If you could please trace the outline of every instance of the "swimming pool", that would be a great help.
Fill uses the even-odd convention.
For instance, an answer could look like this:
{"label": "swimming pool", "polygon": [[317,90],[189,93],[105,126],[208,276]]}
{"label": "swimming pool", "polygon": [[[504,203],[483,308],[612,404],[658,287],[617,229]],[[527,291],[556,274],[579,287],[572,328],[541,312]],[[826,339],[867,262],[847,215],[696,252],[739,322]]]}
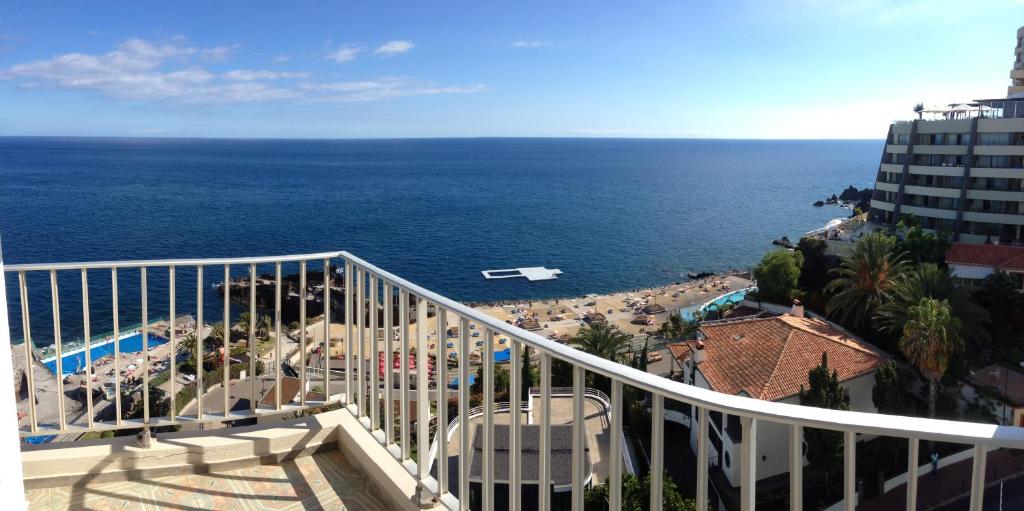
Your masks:
{"label": "swimming pool", "polygon": [[[63,354],[61,359],[63,375],[69,375],[86,368],[86,355],[84,347]],[[136,353],[142,351],[143,340],[141,331],[133,334],[122,336],[119,342],[120,352],[125,353]],[[91,358],[94,362],[99,358],[113,354],[115,346],[113,340],[107,340],[92,344],[90,351]],[[157,346],[169,342],[165,338],[149,333],[148,338],[149,347]],[[41,361],[51,372],[56,373],[56,356]]]}
{"label": "swimming pool", "polygon": [[717,298],[702,305],[685,308],[680,311],[682,318],[686,321],[692,321],[694,313],[699,310],[705,312],[713,304],[720,306],[728,302],[738,304],[743,301],[747,293],[754,288],[747,288],[727,293]]}

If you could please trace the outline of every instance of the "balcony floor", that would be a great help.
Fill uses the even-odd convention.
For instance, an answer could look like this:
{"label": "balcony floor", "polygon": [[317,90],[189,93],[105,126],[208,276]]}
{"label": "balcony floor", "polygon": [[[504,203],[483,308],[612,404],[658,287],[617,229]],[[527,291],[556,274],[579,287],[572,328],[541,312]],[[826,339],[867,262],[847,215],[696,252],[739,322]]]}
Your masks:
{"label": "balcony floor", "polygon": [[271,465],[259,465],[230,471],[174,476],[138,481],[116,482],[32,490],[26,492],[30,510],[56,510],[77,509],[100,510],[112,509],[153,510],[160,509],[183,510],[307,510],[318,509],[377,510],[386,508],[377,489],[364,473],[347,461],[339,451],[330,451]]}

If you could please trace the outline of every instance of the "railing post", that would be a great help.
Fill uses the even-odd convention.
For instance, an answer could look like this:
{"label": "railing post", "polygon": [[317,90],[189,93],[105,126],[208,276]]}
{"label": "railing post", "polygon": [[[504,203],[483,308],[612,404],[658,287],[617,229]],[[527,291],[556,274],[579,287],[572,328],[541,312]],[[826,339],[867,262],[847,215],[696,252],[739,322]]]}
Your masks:
{"label": "railing post", "polygon": [[987,450],[985,445],[974,445],[971,486],[970,503],[970,511],[982,511],[984,503],[984,497],[985,481],[987,461]]}
{"label": "railing post", "polygon": [[355,298],[357,330],[355,338],[357,343],[354,354],[356,385],[355,396],[357,419],[362,419],[366,414],[366,399],[365,372],[366,364],[364,355],[365,337],[365,306],[366,300],[365,295],[366,291],[365,286],[366,275],[362,269],[358,268],[355,273],[357,281],[355,286],[356,294]]}
{"label": "railing post", "polygon": [[460,511],[468,510],[470,502],[470,487],[469,483],[470,469],[470,454],[473,448],[469,445],[470,439],[469,432],[470,386],[469,382],[470,376],[470,362],[469,358],[470,342],[469,321],[463,316],[460,321],[458,357],[459,365],[459,384],[458,388],[459,410],[459,443],[460,447],[459,460],[459,507]]}
{"label": "railing post", "polygon": [[275,378],[275,393],[274,397],[276,410],[282,410],[282,397],[281,388],[283,363],[281,345],[282,323],[282,299],[281,295],[282,289],[282,273],[281,262],[275,263],[275,286],[274,309],[274,325],[275,347],[274,362],[275,366],[274,370]]}
{"label": "railing post", "polygon": [[56,396],[57,400],[58,426],[60,430],[66,429],[66,420],[64,396],[62,357],[62,345],[60,316],[59,293],[56,270],[50,270],[50,274],[52,305],[54,340],[57,392]]}
{"label": "railing post", "polygon": [[437,425],[435,431],[435,437],[438,442],[437,477],[438,489],[437,494],[441,496],[448,492],[448,447],[447,436],[448,418],[447,379],[447,350],[446,346],[447,340],[447,320],[445,308],[438,306],[436,320],[437,335],[436,368],[437,414]]}
{"label": "railing post", "polygon": [[384,347],[382,359],[384,392],[384,409],[385,445],[389,446],[395,442],[394,433],[394,372],[393,368],[394,352],[393,338],[394,334],[394,311],[395,301],[393,285],[388,281],[384,281],[384,297],[385,301],[384,310]]}
{"label": "railing post", "polygon": [[855,511],[857,503],[856,484],[856,432],[852,431],[848,431],[844,433],[844,508],[848,511]]}
{"label": "railing post", "polygon": [[[204,392],[203,379],[203,351],[204,346],[203,329],[203,265],[197,265],[197,319],[195,327],[196,346],[195,363],[196,374],[195,387],[196,416],[197,420],[201,420],[203,416],[203,396]],[[115,338],[117,338],[117,303],[116,280],[116,269],[114,269],[114,312]],[[120,405],[118,399],[118,424],[120,424]],[[118,343],[115,343],[115,349]],[[118,377],[115,381],[119,381]]]}
{"label": "railing post", "polygon": [[906,511],[916,511],[918,483],[918,463],[920,443],[918,438],[909,439],[906,502]]}
{"label": "railing post", "polygon": [[789,443],[790,485],[790,511],[803,511],[802,495],[803,487],[802,475],[803,463],[803,427],[795,424],[790,426]]}
{"label": "railing post", "polygon": [[654,394],[652,406],[651,459],[650,492],[650,511],[657,511],[662,509],[663,503],[664,448],[664,397],[659,394]]}
{"label": "railing post", "polygon": [[708,505],[708,458],[709,410],[706,406],[698,409],[691,407],[691,413],[697,421],[697,452],[696,499],[697,509],[702,510],[707,509]]}
{"label": "railing post", "polygon": [[622,448],[622,421],[623,417],[622,402],[622,382],[612,379],[611,394],[611,402],[612,414],[610,428],[610,452],[609,457],[610,479],[608,484],[610,509],[617,510],[622,508],[622,471],[623,463]]}
{"label": "railing post", "polygon": [[93,373],[93,363],[91,353],[91,335],[88,284],[87,270],[83,268],[81,271],[82,287],[83,319],[84,352],[86,361],[85,367],[86,373],[87,423],[91,430],[94,426],[94,411],[92,377]]}
{"label": "railing post", "polygon": [[[410,296],[406,290],[400,288],[399,295],[399,312],[400,362],[400,387],[399,406],[401,462],[410,458],[410,428],[409,405],[410,401],[409,346],[409,311],[408,307]],[[347,360],[352,358],[347,352]]]}
{"label": "railing post", "polygon": [[521,474],[520,470],[521,464],[521,409],[522,361],[521,357],[522,345],[514,338],[510,339],[511,345],[510,359],[511,363],[509,391],[509,457],[509,500],[508,505],[510,511],[519,511],[521,507]]}
{"label": "railing post", "polygon": [[756,448],[757,420],[749,417],[741,417],[743,441],[740,447],[741,454],[740,467],[740,505],[741,511],[753,511],[755,507],[756,495],[756,473],[757,453]]}
{"label": "railing post", "polygon": [[225,419],[229,417],[231,412],[230,399],[231,394],[230,385],[230,350],[231,328],[230,305],[230,265],[225,264],[224,267],[224,276],[223,289],[224,293],[223,304],[223,352],[220,359],[222,365],[223,381],[222,385],[223,397],[223,407]]}
{"label": "railing post", "polygon": [[369,332],[370,336],[369,343],[370,352],[368,357],[369,385],[369,397],[370,431],[378,430],[380,421],[379,410],[379,382],[377,366],[380,355],[380,348],[378,334],[379,323],[378,318],[378,292],[379,282],[376,274],[371,273],[369,280],[370,284],[369,295]]}
{"label": "railing post", "polygon": [[551,507],[551,464],[550,460],[551,446],[551,417],[551,354],[542,351],[540,358],[541,397],[540,404],[541,422],[539,436],[539,480],[538,484],[539,498],[539,511],[549,511]]}
{"label": "railing post", "polygon": [[[22,270],[19,274],[20,301],[24,342],[23,344],[26,370],[27,390],[27,395],[35,397],[34,372],[34,358],[31,330],[30,314],[26,274]],[[38,429],[35,399],[28,399],[30,432],[35,433]],[[6,301],[6,289],[1,289],[0,293],[3,293]],[[4,308],[0,313],[6,315],[8,309]]]}
{"label": "railing post", "polygon": [[484,421],[482,445],[482,511],[493,511],[495,507],[494,496],[494,371],[494,350],[493,346],[494,338],[493,331],[486,329],[484,337],[484,346],[481,352],[483,360],[483,412]]}
{"label": "railing post", "polygon": [[[429,459],[430,447],[429,427],[430,413],[430,404],[427,341],[427,315],[428,303],[426,299],[417,296],[416,376],[417,387],[417,480],[421,491],[420,502],[423,503],[429,499],[428,490],[423,486],[423,482],[430,477],[431,460]],[[363,388],[360,384],[360,393]]]}
{"label": "railing post", "polygon": [[[353,375],[354,338],[355,332],[354,328],[355,314],[354,308],[353,277],[354,265],[346,260],[344,278],[344,300],[345,330],[344,357],[345,403],[346,408],[352,408],[354,404],[353,391],[354,380]],[[326,377],[329,382],[329,365],[330,361],[328,341],[325,339],[324,365]]]}
{"label": "railing post", "polygon": [[[306,310],[307,304],[307,262],[304,260],[300,262],[300,275],[299,292],[300,298],[299,309],[300,317],[299,322],[300,326],[299,331],[299,359],[300,387],[300,405],[306,406],[307,382],[306,360],[307,354],[307,347],[306,343],[307,331],[307,314]],[[329,400],[325,388],[325,401]],[[328,378],[329,374],[326,370],[323,374]],[[325,314],[324,322],[329,322]]]}
{"label": "railing post", "polygon": [[258,404],[256,385],[257,387],[257,369],[256,360],[259,356],[256,339],[256,326],[258,322],[256,304],[256,264],[251,264],[249,268],[249,310],[250,316],[248,338],[248,354],[250,361],[250,373],[249,377],[250,381],[250,412],[254,414]]}
{"label": "railing post", "polygon": [[578,366],[573,366],[573,402],[572,425],[572,494],[571,499],[572,509],[576,511],[582,511],[584,502],[585,460],[586,440],[585,436],[586,430],[584,405],[585,383],[585,368]]}
{"label": "railing post", "polygon": [[[0,472],[0,499],[17,509],[22,510],[28,507],[25,496],[19,439],[18,422],[12,419],[17,416],[17,407],[13,385],[14,379],[12,351],[6,292],[5,273],[1,250],[0,253],[0,417],[5,417],[0,422]],[[27,334],[25,347],[27,354],[31,352]],[[32,372],[33,368],[31,362],[26,366],[26,371]],[[34,393],[29,393],[29,401],[33,401]],[[27,312],[27,304],[23,304],[22,310]]]}

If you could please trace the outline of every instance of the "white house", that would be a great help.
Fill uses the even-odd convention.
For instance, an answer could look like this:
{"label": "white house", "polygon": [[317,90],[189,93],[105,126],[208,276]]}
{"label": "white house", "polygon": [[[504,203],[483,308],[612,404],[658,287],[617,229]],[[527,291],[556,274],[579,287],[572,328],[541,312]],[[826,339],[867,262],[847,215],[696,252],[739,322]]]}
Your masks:
{"label": "white house", "polygon": [[948,251],[946,255],[946,261],[952,271],[954,277],[959,278],[966,285],[972,285],[997,271],[1006,272],[1015,278],[1024,293],[1024,246],[956,243]]}
{"label": "white house", "polygon": [[[799,405],[800,386],[808,387],[808,372],[820,364],[823,352],[828,354],[828,368],[836,370],[843,386],[849,393],[851,411],[876,412],[872,399],[875,369],[888,360],[885,354],[826,321],[805,316],[802,305],[797,302],[788,314],[704,323],[698,340],[670,345],[670,349],[683,374],[684,382],[720,392]],[[721,470],[732,488],[715,488],[717,495],[737,490],[740,482],[739,463],[739,446],[743,441],[739,418],[711,412],[709,464]],[[757,481],[788,474],[788,428],[780,424],[763,424],[757,428]],[[696,427],[690,427],[690,448],[696,452]]]}

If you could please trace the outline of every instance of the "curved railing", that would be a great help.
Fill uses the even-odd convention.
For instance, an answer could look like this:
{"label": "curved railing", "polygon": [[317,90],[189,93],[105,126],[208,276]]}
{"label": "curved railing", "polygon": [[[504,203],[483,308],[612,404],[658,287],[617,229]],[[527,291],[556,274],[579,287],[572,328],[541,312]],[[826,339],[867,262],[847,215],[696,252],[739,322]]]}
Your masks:
{"label": "curved railing", "polygon": [[[344,323],[346,354],[343,381],[323,380],[326,396],[339,395],[341,403],[429,490],[446,503],[454,498],[449,490],[447,456],[435,454],[438,476],[431,476],[430,400],[449,398],[442,389],[431,395],[428,367],[428,324],[434,321],[441,333],[450,325],[459,325],[459,353],[470,353],[470,322],[485,333],[485,346],[492,346],[495,335],[510,338],[510,402],[522,401],[520,377],[524,345],[538,352],[541,378],[539,406],[550,407],[552,360],[560,360],[572,365],[573,427],[572,499],[574,508],[581,509],[585,482],[585,430],[583,426],[586,372],[600,374],[611,380],[611,430],[622,430],[624,384],[652,393],[651,508],[661,508],[663,483],[665,399],[695,406],[697,437],[697,508],[705,509],[708,499],[708,418],[711,411],[739,416],[745,441],[740,445],[740,508],[753,509],[758,425],[765,422],[786,425],[789,431],[790,499],[792,509],[802,509],[803,460],[802,441],[804,427],[832,430],[844,433],[843,482],[845,508],[852,510],[856,501],[856,435],[880,435],[907,439],[909,447],[908,508],[916,507],[917,462],[920,441],[939,441],[974,445],[974,467],[971,488],[971,509],[980,509],[984,491],[984,470],[988,448],[1024,448],[1024,428],[814,408],[728,395],[670,380],[588,354],[511,325],[407,281],[344,251],[314,254],[263,258],[236,258],[14,265],[3,267],[4,272],[18,275],[22,312],[27,312],[28,291],[24,275],[34,271],[50,273],[53,311],[59,311],[57,272],[80,271],[86,305],[82,308],[86,326],[89,319],[87,272],[99,268],[113,272],[113,309],[117,311],[116,270],[130,268],[140,271],[142,310],[146,310],[146,269],[196,267],[198,288],[202,289],[202,267],[224,266],[224,279],[230,278],[232,266],[249,267],[250,297],[254,297],[256,265],[272,264],[276,269],[275,338],[280,339],[281,264],[300,265],[303,286],[307,262],[324,263],[324,308],[330,318],[332,286],[329,276],[333,267],[344,265],[344,284],[332,289],[343,294],[344,318],[367,318],[365,324]],[[91,417],[85,426],[36,424],[33,409],[32,424],[22,435],[109,428],[153,426],[194,421],[226,421],[326,404],[306,400],[302,391],[296,404],[283,404],[279,394],[269,410],[253,404],[249,411],[231,412],[226,399],[222,413],[208,413],[201,407],[195,416],[178,416],[172,405],[170,417],[150,417],[147,406],[142,420],[121,420],[119,412],[115,423],[102,424]],[[387,353],[398,351],[403,362],[398,389],[380,383],[377,370],[351,371],[351,360],[377,360],[375,355],[363,353],[363,346],[381,328],[397,329],[400,342],[396,350],[394,335],[384,335],[384,345],[373,348]],[[521,508],[521,492],[518,420],[511,423],[509,509]],[[483,410],[494,409],[495,357],[483,358]],[[483,457],[481,501],[488,510],[494,503],[494,458]],[[609,497],[612,510],[621,508],[621,463],[611,463]],[[417,453],[429,453],[412,460],[410,404],[412,391],[418,393],[416,419]],[[493,414],[484,414],[483,444],[485,453],[494,448]],[[551,448],[548,408],[541,410],[541,451]],[[457,479],[461,495],[469,495],[469,463],[460,463]],[[458,388],[459,416],[469,417],[469,384]],[[610,435],[610,459],[622,459],[622,436]],[[461,382],[469,382],[470,357],[461,357],[457,370]],[[551,482],[550,457],[540,456],[540,481]],[[448,364],[437,364],[435,382],[448,382]],[[436,424],[448,424],[446,403],[438,403]],[[415,348],[415,386],[410,384],[409,356]],[[447,434],[437,434],[438,453],[447,453]],[[169,288],[170,317],[175,317],[173,276]],[[54,312],[55,342],[59,354],[59,312]],[[540,509],[550,509],[548,493],[540,492]],[[468,445],[468,428],[459,428],[462,445]],[[324,349],[328,350],[329,324],[324,321]],[[381,396],[384,403],[400,403],[396,418],[393,405],[380,408]],[[250,326],[248,350],[255,348],[254,332]],[[197,328],[203,326],[200,291]],[[224,318],[229,319],[229,298],[224,296]],[[22,314],[24,331],[31,332],[27,314]],[[280,391],[280,371],[275,371],[276,390]],[[304,362],[299,368],[304,383],[307,377]],[[281,360],[278,342],[275,360]],[[410,327],[415,317],[415,336]]]}

